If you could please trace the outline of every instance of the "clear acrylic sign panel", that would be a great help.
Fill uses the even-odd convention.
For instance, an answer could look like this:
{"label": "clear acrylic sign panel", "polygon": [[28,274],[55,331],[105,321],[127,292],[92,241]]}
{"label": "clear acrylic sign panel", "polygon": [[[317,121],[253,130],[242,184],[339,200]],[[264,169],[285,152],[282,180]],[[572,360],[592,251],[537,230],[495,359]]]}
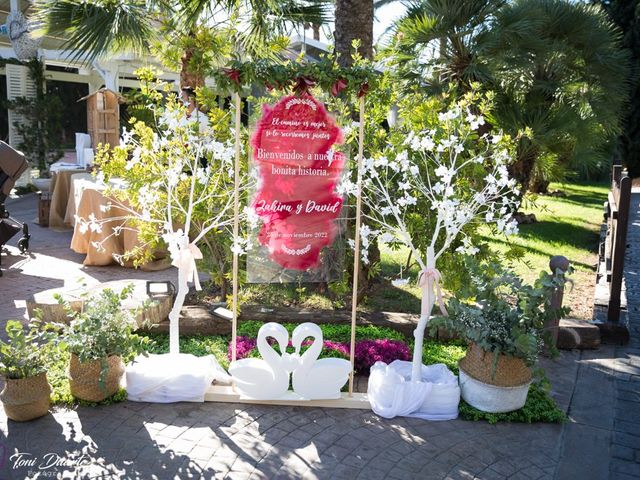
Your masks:
{"label": "clear acrylic sign panel", "polygon": [[344,273],[345,231],[346,223],[344,197],[338,193],[340,183],[344,175],[348,175],[347,156],[344,151],[342,131],[320,101],[309,95],[285,96],[273,103],[265,104],[254,129],[251,141],[251,167],[258,180],[250,205],[250,237],[252,246],[247,256],[247,282],[252,283],[319,282],[341,280]]}

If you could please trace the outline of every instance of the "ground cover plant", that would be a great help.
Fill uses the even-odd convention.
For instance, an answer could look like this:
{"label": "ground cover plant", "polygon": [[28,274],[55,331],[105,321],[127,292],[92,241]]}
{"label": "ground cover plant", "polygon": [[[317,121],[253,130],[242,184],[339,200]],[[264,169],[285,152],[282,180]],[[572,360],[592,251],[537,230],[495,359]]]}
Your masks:
{"label": "ground cover plant", "polygon": [[[560,423],[566,421],[566,414],[557,405],[553,398],[549,395],[550,385],[543,372],[536,370],[536,376],[530,387],[526,403],[521,409],[506,413],[493,413],[483,412],[471,406],[461,399],[459,407],[459,418],[471,421],[484,420],[492,424],[500,422],[535,423],[535,422]],[[423,349],[423,362],[427,365],[435,363],[443,363],[458,376],[458,362],[466,353],[466,348],[462,342],[449,343],[433,342],[427,342]]]}

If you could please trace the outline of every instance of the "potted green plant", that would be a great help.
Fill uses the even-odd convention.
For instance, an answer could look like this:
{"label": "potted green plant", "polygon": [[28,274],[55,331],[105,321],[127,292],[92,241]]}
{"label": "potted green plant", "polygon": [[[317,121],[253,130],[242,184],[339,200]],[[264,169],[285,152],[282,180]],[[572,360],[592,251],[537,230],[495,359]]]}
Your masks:
{"label": "potted green plant", "polygon": [[449,316],[436,318],[430,324],[430,329],[444,328],[458,335],[470,343],[467,353],[459,362],[461,395],[465,401],[474,407],[487,412],[506,412],[516,410],[524,406],[532,378],[532,367],[536,362],[539,354],[544,346],[554,350],[550,334],[544,328],[545,322],[562,317],[569,311],[565,308],[552,308],[551,300],[553,292],[563,284],[565,277],[542,272],[533,285],[527,285],[516,275],[498,264],[489,262],[477,263],[470,257],[465,261],[471,278],[465,293],[469,301],[451,299],[448,304]]}
{"label": "potted green plant", "polygon": [[118,293],[106,288],[96,295],[85,299],[81,312],[76,312],[69,308],[66,310],[73,319],[65,329],[64,340],[71,354],[68,372],[71,393],[77,398],[95,402],[101,401],[117,392],[119,388],[126,364],[139,354],[146,354],[149,339],[132,333],[137,326],[135,318],[137,311],[123,308],[122,301],[130,297],[134,286],[131,284]]}
{"label": "potted green plant", "polygon": [[4,377],[5,383],[4,389],[0,395],[7,417],[15,421],[28,421],[45,415],[49,410],[51,389],[47,377],[46,354],[48,346],[54,341],[56,334],[47,327],[43,327],[41,323],[35,320],[31,322],[26,330],[19,321],[9,320],[6,325],[7,341],[0,341],[0,373]]}

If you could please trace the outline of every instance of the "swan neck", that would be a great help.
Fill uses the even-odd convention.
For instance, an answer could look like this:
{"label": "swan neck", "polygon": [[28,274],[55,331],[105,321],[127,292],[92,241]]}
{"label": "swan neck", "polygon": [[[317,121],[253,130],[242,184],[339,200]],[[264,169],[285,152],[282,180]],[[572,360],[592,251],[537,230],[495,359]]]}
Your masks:
{"label": "swan neck", "polygon": [[257,341],[258,350],[262,358],[270,365],[280,365],[281,358],[274,349],[267,341],[267,335],[259,333]]}
{"label": "swan neck", "polygon": [[[315,335],[308,335],[313,338],[313,342],[309,348],[305,352],[301,357],[301,362],[302,366],[307,367],[314,363],[319,356],[322,350],[322,344],[318,341],[318,337]],[[300,345],[302,346],[302,341]]]}

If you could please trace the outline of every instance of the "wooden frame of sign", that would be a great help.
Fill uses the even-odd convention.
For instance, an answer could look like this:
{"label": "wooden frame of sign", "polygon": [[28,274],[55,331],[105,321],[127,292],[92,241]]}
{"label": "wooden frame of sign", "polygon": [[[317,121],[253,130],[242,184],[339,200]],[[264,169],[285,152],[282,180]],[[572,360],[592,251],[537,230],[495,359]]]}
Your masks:
{"label": "wooden frame of sign", "polygon": [[[362,201],[361,194],[364,130],[365,95],[361,95],[359,99],[359,122],[358,145],[355,238],[351,323],[350,355],[351,371],[348,384],[348,393],[342,393],[340,399],[314,400],[304,400],[292,392],[288,392],[285,396],[276,400],[266,400],[244,399],[236,392],[233,385],[216,384],[211,386],[205,395],[205,401],[295,406],[338,408],[371,409],[371,407],[366,393],[353,392],[354,379],[353,374],[355,350],[355,338],[357,307],[357,298],[360,263],[360,234]],[[239,230],[239,209],[241,137],[241,96],[237,92],[234,97],[235,103],[235,160],[234,168],[235,172],[234,195],[234,213],[233,232],[234,238],[238,238]],[[236,353],[238,298],[238,253],[234,251],[233,256],[232,279],[232,361],[236,361]]]}

